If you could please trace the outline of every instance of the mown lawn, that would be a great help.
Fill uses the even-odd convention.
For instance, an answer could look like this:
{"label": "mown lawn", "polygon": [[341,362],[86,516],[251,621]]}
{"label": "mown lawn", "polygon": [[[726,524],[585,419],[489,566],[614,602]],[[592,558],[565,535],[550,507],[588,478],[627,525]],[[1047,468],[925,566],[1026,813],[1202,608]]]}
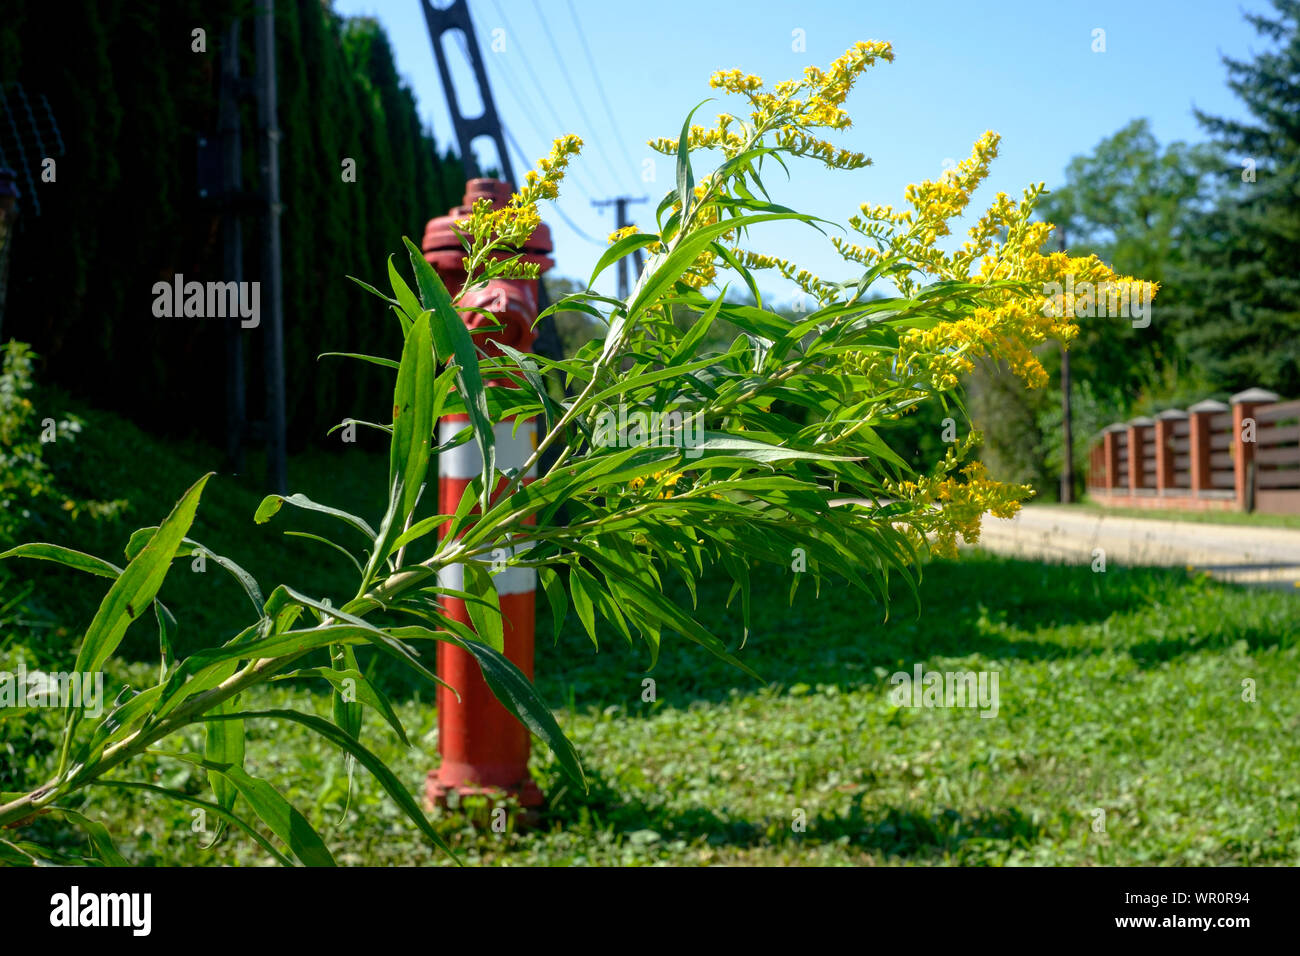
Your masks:
{"label": "mown lawn", "polygon": [[[926,567],[919,615],[902,591],[887,623],[879,608],[842,589],[801,587],[793,608],[785,606],[790,573],[777,569],[755,574],[753,630],[741,654],[769,683],[756,683],[681,640],[666,638],[660,664],[648,675],[646,654],[612,635],[597,652],[573,619],[552,644],[548,611],[539,615],[538,684],[582,754],[592,783],[586,794],[565,781],[547,752],[535,752],[533,770],[549,799],[534,830],[498,833],[471,825],[463,815],[439,811],[436,823],[465,862],[491,864],[1300,864],[1299,598],[1289,593],[1247,590],[1175,570],[1048,566],[975,554]],[[362,769],[350,791],[342,757],[295,725],[249,726],[247,768],[277,785],[322,831],[340,863],[448,865],[448,857],[428,846]],[[346,562],[308,542],[250,522],[259,495],[251,482],[220,478],[211,484],[194,536],[244,562],[268,590],[288,562],[297,585],[318,594],[350,596]],[[187,807],[101,788],[90,793],[123,854],[134,863],[268,864],[256,845],[238,835],[207,851]],[[111,557],[133,527],[154,522],[205,465],[201,451],[185,454],[113,425],[109,437],[87,438],[84,455],[103,457],[107,490],[129,488],[136,507],[126,526],[90,534],[80,545]],[[37,613],[0,622],[0,670],[59,663],[104,590],[66,571],[42,569],[35,577]],[[407,750],[370,714],[362,736],[419,795],[438,748],[431,689],[362,656],[377,681],[393,696],[414,746]],[[970,709],[901,709],[891,704],[889,676],[919,663],[928,671],[998,671],[1001,706],[992,720]],[[295,488],[373,516],[387,462],[355,451],[294,461]],[[163,594],[181,618],[187,644],[236,625],[248,612],[238,588],[219,574],[193,575],[180,564]],[[0,791],[45,780],[57,723],[50,713],[0,721]],[[156,675],[156,643],[149,626],[136,624],[126,646],[134,662],[114,664],[110,694]],[[247,708],[295,707],[329,715],[326,687],[283,683],[251,693]],[[124,775],[203,794],[202,775],[167,758],[151,758]],[[725,607],[726,584],[715,579],[700,591],[700,614],[715,632],[739,644],[739,614]],[[31,828],[72,848],[83,838],[44,819]],[[655,680],[655,702],[642,701],[647,675]],[[1243,701],[1243,681],[1253,681],[1255,702]],[[202,749],[201,730],[193,730],[188,748]]]}
{"label": "mown lawn", "polygon": [[[784,610],[777,579],[765,588],[744,658],[774,683],[758,686],[689,647],[668,644],[655,672],[657,701],[643,704],[644,662],[619,642],[597,653],[572,627],[540,652],[538,684],[582,754],[593,783],[587,795],[566,784],[547,753],[535,754],[534,771],[551,799],[538,828],[526,833],[476,830],[455,814],[441,814],[438,824],[467,862],[499,864],[1243,864],[1300,862],[1300,711],[1293,696],[1300,681],[1295,596],[1242,590],[1178,572],[1054,567],[976,556],[928,567],[920,619],[899,608],[888,625],[854,595],[828,590]],[[247,766],[280,786],[321,829],[342,863],[439,865],[448,859],[427,846],[361,770],[349,803],[342,759],[292,725],[251,727]],[[94,798],[126,857],[141,862],[263,864],[263,854],[242,837],[202,852],[187,809],[98,790]],[[900,709],[890,704],[888,676],[921,661],[927,670],[998,670],[1001,708],[993,720],[967,709]],[[405,751],[377,721],[369,721],[364,737],[419,793],[424,773],[436,763],[436,723],[428,692],[407,688],[399,712],[415,746]],[[282,687],[254,694],[248,706],[295,706],[329,714],[326,694]],[[146,768],[161,782],[200,793],[206,785],[196,773],[158,759]],[[720,629],[733,625],[720,582],[700,595],[707,615]],[[1242,680],[1255,680],[1256,703],[1242,701]],[[1092,831],[1098,810],[1105,810],[1105,834]],[[808,820],[804,833],[792,826],[799,809]]]}

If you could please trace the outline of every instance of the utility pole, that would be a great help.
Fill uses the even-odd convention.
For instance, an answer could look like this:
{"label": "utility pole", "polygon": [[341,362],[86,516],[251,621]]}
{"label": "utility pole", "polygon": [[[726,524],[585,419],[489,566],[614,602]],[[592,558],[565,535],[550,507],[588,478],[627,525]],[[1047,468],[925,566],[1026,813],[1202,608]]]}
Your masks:
{"label": "utility pole", "polygon": [[[617,228],[622,229],[632,224],[627,215],[627,208],[628,204],[644,203],[648,201],[647,197],[638,197],[621,196],[610,199],[604,200],[593,200],[592,205],[597,208],[601,208],[611,205],[615,207]],[[618,297],[625,300],[629,294],[630,289],[627,270],[627,260],[626,256],[618,261]],[[640,249],[633,253],[638,276],[641,271],[643,263]]]}
{"label": "utility pole", "polygon": [[257,108],[259,130],[258,148],[263,210],[261,225],[262,301],[269,305],[264,351],[266,399],[267,483],[272,491],[283,494],[287,491],[285,401],[280,218],[283,209],[280,200],[278,146],[281,135],[277,119],[274,0],[257,0],[255,30]]}
{"label": "utility pole", "polygon": [[[221,50],[220,71],[218,134],[220,154],[220,192],[223,205],[222,214],[223,278],[240,284],[243,279],[242,218],[238,196],[242,190],[242,143],[239,109],[241,89],[239,57],[240,20],[236,19],[228,28]],[[234,473],[242,473],[245,466],[246,412],[243,331],[238,315],[226,320],[224,334],[224,350],[226,373],[226,467]]]}
{"label": "utility pole", "polygon": [[[1074,480],[1071,409],[1071,376],[1069,351],[1064,341],[1062,345],[1061,368],[1063,456],[1060,490],[1060,503],[1072,503],[1074,499]],[[1061,228],[1059,251],[1064,253],[1066,249],[1066,237],[1064,227]]]}

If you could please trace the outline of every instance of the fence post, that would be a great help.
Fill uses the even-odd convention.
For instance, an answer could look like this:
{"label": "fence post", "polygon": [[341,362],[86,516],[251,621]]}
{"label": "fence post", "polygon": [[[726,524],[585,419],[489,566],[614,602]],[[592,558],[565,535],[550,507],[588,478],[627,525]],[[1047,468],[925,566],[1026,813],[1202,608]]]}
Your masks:
{"label": "fence post", "polygon": [[1128,464],[1130,496],[1135,496],[1139,489],[1146,487],[1145,470],[1145,436],[1154,421],[1148,417],[1137,417],[1127,423],[1128,437]]}
{"label": "fence post", "polygon": [[1157,493],[1163,496],[1168,490],[1175,487],[1175,456],[1171,447],[1173,436],[1173,425],[1175,421],[1189,418],[1187,413],[1177,409],[1170,409],[1161,412],[1156,416],[1154,429],[1156,465],[1156,481]]}
{"label": "fence post", "polygon": [[1253,489],[1248,486],[1253,477],[1250,467],[1254,459],[1257,425],[1252,425],[1250,441],[1244,441],[1245,422],[1253,419],[1257,406],[1276,402],[1280,398],[1277,394],[1261,388],[1251,388],[1230,397],[1233,414],[1233,432],[1231,446],[1233,456],[1235,488],[1237,504],[1244,512],[1253,502]]}
{"label": "fence post", "polygon": [[1105,488],[1109,494],[1114,494],[1120,484],[1119,465],[1118,434],[1126,428],[1118,422],[1105,427],[1103,435],[1103,452],[1105,463]]}
{"label": "fence post", "polygon": [[1209,420],[1214,415],[1228,410],[1229,406],[1221,402],[1207,399],[1190,406],[1188,410],[1190,422],[1189,427],[1190,481],[1191,493],[1195,497],[1211,489],[1210,446],[1210,429]]}

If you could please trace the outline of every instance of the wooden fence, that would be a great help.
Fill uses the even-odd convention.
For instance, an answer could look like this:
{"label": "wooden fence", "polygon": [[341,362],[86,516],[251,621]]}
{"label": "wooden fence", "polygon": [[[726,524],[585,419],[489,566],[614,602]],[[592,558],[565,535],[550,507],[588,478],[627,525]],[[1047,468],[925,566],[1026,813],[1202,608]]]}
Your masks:
{"label": "wooden fence", "polygon": [[1092,499],[1104,505],[1146,508],[1259,511],[1269,513],[1300,513],[1300,401],[1279,402],[1277,394],[1255,387],[1231,397],[1231,405],[1207,399],[1184,410],[1170,409],[1152,418],[1142,417],[1108,426],[1098,436],[1090,452],[1088,490]]}

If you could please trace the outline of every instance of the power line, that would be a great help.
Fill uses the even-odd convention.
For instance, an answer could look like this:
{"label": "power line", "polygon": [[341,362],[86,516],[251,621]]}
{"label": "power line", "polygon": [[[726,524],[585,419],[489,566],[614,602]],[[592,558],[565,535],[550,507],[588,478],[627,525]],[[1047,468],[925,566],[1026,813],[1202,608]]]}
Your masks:
{"label": "power line", "polygon": [[[543,131],[537,121],[538,111],[525,92],[525,86],[517,82],[515,75],[503,57],[493,57],[501,72],[506,73],[506,82],[500,85],[505,87],[515,102],[523,112],[529,124],[538,137],[544,148],[555,138]],[[570,166],[574,184],[587,199],[598,191],[587,176],[585,167],[581,165]],[[520,159],[526,169],[532,168],[534,161],[522,155]],[[516,142],[516,153],[523,153]]]}
{"label": "power line", "polygon": [[[542,101],[550,114],[558,132],[564,131],[565,125],[559,118],[555,111],[550,99],[543,95]],[[541,90],[545,88],[533,69],[526,56],[521,54],[520,58],[536,89]],[[491,0],[503,23],[513,23],[510,19],[506,17],[497,0]]]}
{"label": "power line", "polygon": [[[565,58],[561,52],[547,21],[542,12],[539,0],[533,0],[536,13],[555,56],[558,70],[568,88],[581,117],[594,138],[596,128],[589,116],[574,84],[569,70],[565,68]],[[604,150],[597,144],[595,148],[611,177],[616,190],[620,177],[613,169]]]}
{"label": "power line", "polygon": [[635,170],[635,164],[628,153],[624,138],[618,126],[614,113],[595,65],[595,61],[581,25],[573,0],[568,0],[568,6],[584,52],[595,83],[595,87],[602,102],[619,148],[628,164],[629,170]]}
{"label": "power line", "polygon": [[[543,144],[547,144],[559,135],[569,131],[568,125],[561,120],[556,112],[551,99],[543,94],[539,96],[554,122],[556,131],[555,135],[549,136],[541,134]],[[517,44],[520,54],[519,58],[533,83],[533,88],[540,91],[546,88],[539,79],[528,58]],[[506,17],[498,1],[492,0],[493,6],[501,19],[502,24],[510,24],[514,21]],[[511,83],[511,90],[523,90],[523,85]],[[597,193],[601,190],[588,186],[583,192]],[[530,117],[537,115],[536,111],[528,110]],[[588,181],[593,186],[595,181]]]}

